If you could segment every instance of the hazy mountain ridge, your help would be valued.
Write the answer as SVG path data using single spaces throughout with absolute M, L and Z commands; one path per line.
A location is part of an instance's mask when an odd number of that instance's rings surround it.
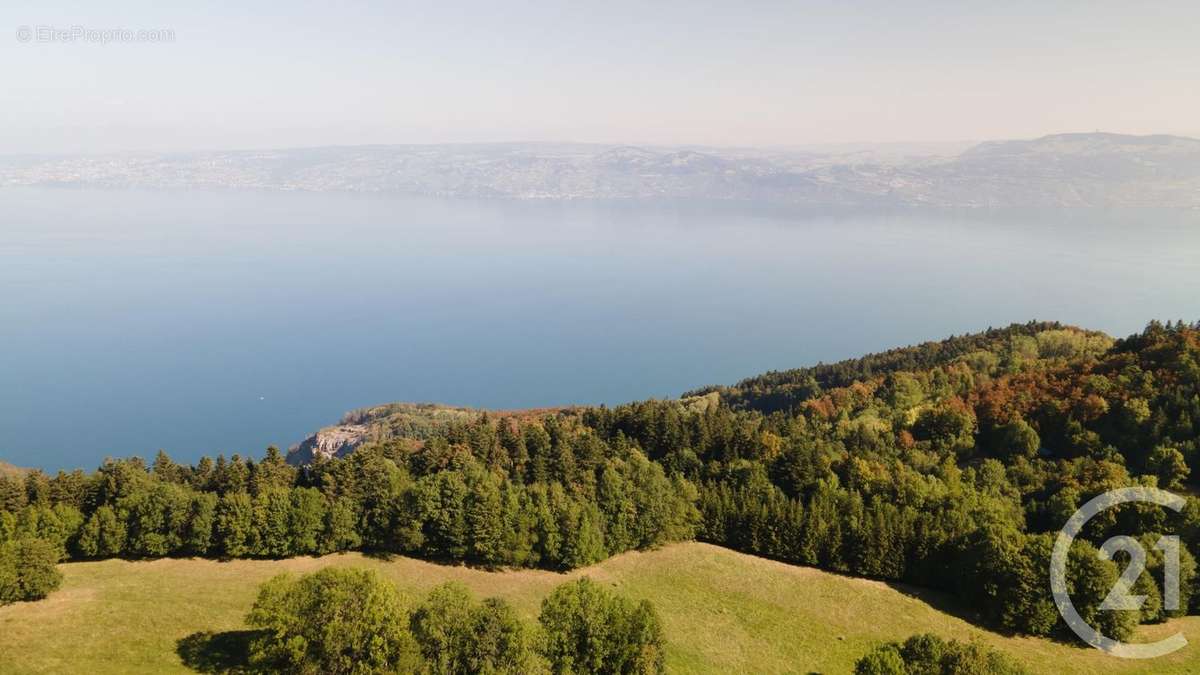
M 257 151 L 64 157 L 11 157 L 0 160 L 0 186 L 68 186 L 165 189 L 210 188 L 398 193 L 450 197 L 533 199 L 702 199 L 759 201 L 805 205 L 924 205 L 941 207 L 1146 206 L 1200 208 L 1200 140 L 1170 136 L 1136 136 L 1090 133 L 1053 135 L 1033 140 L 990 141 L 949 156 L 928 150 L 905 154 L 884 148 L 812 150 L 642 147 L 572 144 L 489 144 L 365 146 Z

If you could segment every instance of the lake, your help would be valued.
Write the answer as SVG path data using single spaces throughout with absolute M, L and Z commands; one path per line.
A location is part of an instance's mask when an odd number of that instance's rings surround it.
M 1036 318 L 1068 322 L 1124 336 L 1154 318 L 1200 320 L 1200 211 L 1045 212 L 820 211 L 739 204 L 465 201 L 328 193 L 184 192 L 0 189 L 0 460 L 48 469 L 94 467 L 107 455 L 152 457 L 160 447 L 184 462 L 220 452 L 260 455 L 269 443 L 286 447 L 353 408 L 392 401 L 427 401 L 496 408 L 608 403 L 677 395 L 690 388 Z

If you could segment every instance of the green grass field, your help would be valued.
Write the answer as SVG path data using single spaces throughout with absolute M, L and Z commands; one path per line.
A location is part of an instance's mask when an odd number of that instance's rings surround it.
M 1032 638 L 1010 638 L 983 630 L 952 614 L 953 606 L 942 596 L 770 561 L 703 544 L 688 542 L 649 552 L 623 554 L 598 565 L 566 575 L 540 571 L 489 572 L 458 566 L 444 566 L 406 558 L 379 560 L 355 554 L 274 561 L 161 560 L 142 562 L 113 561 L 62 564 L 64 587 L 44 601 L 0 607 L 0 673 L 154 673 L 189 672 L 176 652 L 178 640 L 196 632 L 238 630 L 261 582 L 282 571 L 301 573 L 329 565 L 370 567 L 381 571 L 414 600 L 434 585 L 454 578 L 481 596 L 497 595 L 509 600 L 532 624 L 541 600 L 556 584 L 585 574 L 631 598 L 652 600 L 662 614 L 669 643 L 668 665 L 670 672 L 743 673 L 849 673 L 856 658 L 876 643 L 926 631 L 957 639 L 976 639 L 1011 654 L 1037 673 L 1200 673 L 1200 646 L 1191 645 L 1171 656 L 1146 662 L 1123 661 L 1092 650 Z M 1144 631 L 1148 639 L 1178 630 L 1200 641 L 1200 617 L 1190 617 Z

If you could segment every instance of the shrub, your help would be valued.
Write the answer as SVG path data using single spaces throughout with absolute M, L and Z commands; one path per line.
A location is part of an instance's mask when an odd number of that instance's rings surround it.
M 904 660 L 897 645 L 893 643 L 889 643 L 873 650 L 856 662 L 854 671 L 855 675 L 907 675 L 908 671 Z
M 513 609 L 504 601 L 491 597 L 481 604 L 474 601 L 464 586 L 451 582 L 434 589 L 412 616 L 412 630 L 426 661 L 427 671 L 432 675 L 450 675 L 478 673 L 521 675 L 530 671 L 531 653 L 527 633 Z
M 543 602 L 539 620 L 546 634 L 542 651 L 550 662 L 553 673 L 602 674 L 644 674 L 664 672 L 664 642 L 660 620 L 652 605 L 645 601 L 637 604 L 616 596 L 586 577 L 577 581 L 559 586 Z
M 972 675 L 986 673 L 990 675 L 1024 675 L 1027 671 L 1008 656 L 974 643 L 966 643 L 944 639 L 932 634 L 922 634 L 910 637 L 902 644 L 893 642 L 880 645 L 857 661 L 855 667 L 855 675 Z
M 278 576 L 264 584 L 246 622 L 262 632 L 250 643 L 250 662 L 255 667 L 296 673 L 347 674 L 386 672 L 413 672 L 419 668 L 419 656 L 408 626 L 409 615 L 395 587 L 372 571 L 327 568 L 296 579 L 286 575 Z
M 61 586 L 62 576 L 56 566 L 60 556 L 58 545 L 43 539 L 25 537 L 0 544 L 0 604 L 41 599 Z

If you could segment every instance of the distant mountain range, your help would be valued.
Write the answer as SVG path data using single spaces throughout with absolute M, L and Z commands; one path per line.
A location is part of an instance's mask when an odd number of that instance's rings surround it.
M 257 151 L 0 158 L 0 186 L 63 186 L 170 189 L 202 188 L 374 192 L 454 197 L 532 199 L 687 199 L 743 200 L 802 205 L 923 205 L 941 207 L 1063 207 L 1158 206 L 1200 209 L 1200 140 L 1181 137 L 1086 133 L 1053 135 L 1033 140 L 987 142 L 950 153 L 921 150 L 905 153 L 889 147 L 791 150 L 785 149 L 676 148 L 562 144 L 478 144 L 361 146 Z

